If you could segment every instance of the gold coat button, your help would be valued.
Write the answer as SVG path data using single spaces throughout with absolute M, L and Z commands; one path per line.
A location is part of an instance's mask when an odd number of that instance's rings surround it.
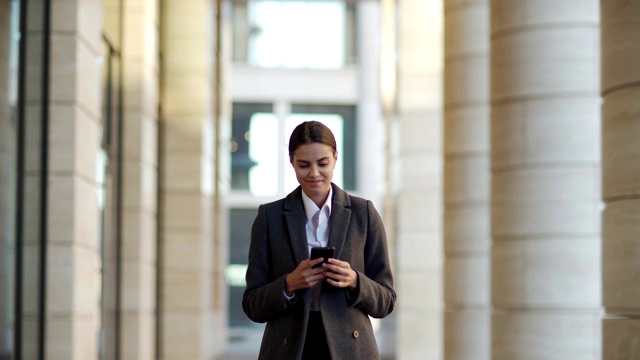
M 357 339 L 359 337 L 359 333 L 356 329 L 353 333 L 353 337 Z

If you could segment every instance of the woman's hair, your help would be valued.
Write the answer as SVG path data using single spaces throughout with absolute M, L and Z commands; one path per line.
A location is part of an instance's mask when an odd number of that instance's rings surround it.
M 288 147 L 290 156 L 293 156 L 294 151 L 301 145 L 312 143 L 321 143 L 330 146 L 333 150 L 334 154 L 337 150 L 336 142 L 333 134 L 329 128 L 320 122 L 316 121 L 307 121 L 298 125 L 291 134 Z

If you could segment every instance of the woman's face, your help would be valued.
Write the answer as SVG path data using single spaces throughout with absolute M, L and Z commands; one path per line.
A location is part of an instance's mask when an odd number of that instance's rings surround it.
M 308 196 L 319 206 L 323 204 L 329 191 L 337 158 L 337 153 L 328 145 L 320 143 L 310 143 L 299 146 L 290 157 L 291 163 L 295 171 L 297 180 L 305 193 Z

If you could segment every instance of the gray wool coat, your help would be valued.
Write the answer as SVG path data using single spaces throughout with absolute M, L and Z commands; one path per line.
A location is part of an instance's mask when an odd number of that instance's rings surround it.
M 371 202 L 348 194 L 333 183 L 333 194 L 328 245 L 336 248 L 336 259 L 347 261 L 358 274 L 357 294 L 349 296 L 346 289 L 334 287 L 325 282 L 322 286 L 320 308 L 332 359 L 378 359 L 379 355 L 369 316 L 382 319 L 393 311 L 396 299 L 385 233 L 381 219 Z M 261 345 L 259 359 L 301 359 L 309 316 L 310 299 L 306 295 L 307 291 L 297 291 L 295 303 L 288 303 L 283 294 L 286 276 L 301 262 L 309 257 L 305 226 L 306 217 L 301 195 L 302 191 L 299 187 L 283 199 L 260 206 L 252 229 L 245 289 L 242 302 L 243 310 L 253 322 L 267 323 Z

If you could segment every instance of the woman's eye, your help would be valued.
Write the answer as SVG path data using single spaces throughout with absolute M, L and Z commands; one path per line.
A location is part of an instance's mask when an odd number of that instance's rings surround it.
M 323 167 L 328 165 L 328 163 L 320 163 L 319 165 Z
M 307 165 L 299 165 L 299 168 L 306 168 L 309 166 Z

